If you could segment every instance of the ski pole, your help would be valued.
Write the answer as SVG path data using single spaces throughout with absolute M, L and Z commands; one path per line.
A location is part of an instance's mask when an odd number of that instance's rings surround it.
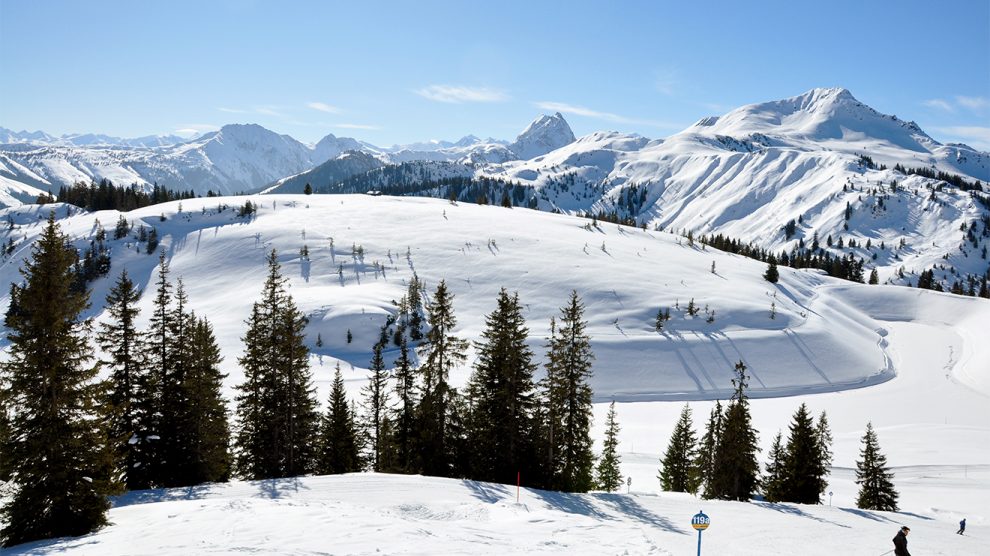
M 895 551 L 894 550 L 890 550 L 880 555 L 881 556 L 887 556 L 885 555 L 890 554 Z

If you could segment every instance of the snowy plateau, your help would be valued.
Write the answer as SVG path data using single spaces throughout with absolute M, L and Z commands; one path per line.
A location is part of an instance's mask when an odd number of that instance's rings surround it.
M 367 380 L 372 343 L 415 273 L 430 292 L 444 279 L 453 293 L 458 336 L 477 341 L 501 286 L 518 293 L 525 310 L 531 348 L 541 356 L 550 321 L 574 288 L 584 300 L 594 353 L 595 439 L 600 450 L 608 401 L 617 400 L 623 475 L 631 478 L 630 492 L 574 494 L 548 492 L 511 486 L 447 479 L 367 473 L 207 485 L 186 489 L 131 492 L 115 499 L 108 527 L 87 536 L 38 542 L 4 549 L 4 554 L 178 555 L 195 554 L 694 554 L 697 537 L 689 519 L 701 509 L 713 520 L 702 541 L 705 555 L 809 554 L 882 555 L 900 525 L 910 525 L 913 554 L 990 555 L 990 301 L 894 285 L 866 285 L 830 278 L 819 271 L 781 268 L 778 284 L 764 280 L 765 263 L 712 249 L 665 231 L 592 221 L 572 215 L 417 197 L 273 194 L 183 200 L 122 213 L 136 226 L 155 227 L 175 278 L 183 279 L 193 310 L 212 321 L 223 356 L 227 400 L 244 377 L 236 362 L 243 349 L 244 323 L 265 279 L 265 254 L 275 248 L 294 299 L 310 320 L 306 331 L 318 400 L 326 401 L 333 369 L 339 362 L 352 397 Z M 690 402 L 697 428 L 717 400 L 729 397 L 733 362 L 744 359 L 751 373 L 752 413 L 764 461 L 772 439 L 803 401 L 814 414 L 827 411 L 835 440 L 828 499 L 821 505 L 712 501 L 660 491 L 656 468 L 682 406 Z M 820 171 L 865 178 L 851 154 L 830 150 L 835 163 L 825 168 L 798 144 L 757 155 L 718 148 L 692 154 L 680 141 L 702 143 L 737 124 L 728 116 L 678 139 L 650 143 L 636 139 L 583 138 L 532 160 L 506 163 L 502 172 L 557 166 L 584 143 L 612 145 L 613 172 L 646 176 L 644 156 L 656 150 L 654 168 L 692 166 L 711 201 L 726 196 L 721 211 L 755 193 L 730 178 L 760 164 L 767 197 L 822 195 L 813 205 L 843 189 L 825 177 L 802 178 Z M 0 283 L 12 283 L 51 210 L 78 247 L 87 246 L 99 223 L 111 230 L 121 212 L 89 212 L 59 203 L 42 206 L 21 203 L 0 210 L 0 240 L 15 239 L 17 248 L 0 265 Z M 900 513 L 856 510 L 854 471 L 866 422 L 874 424 L 900 494 Z M 116 274 L 125 267 L 144 292 L 140 325 L 148 324 L 157 258 L 129 237 L 111 241 L 111 275 L 93 282 L 89 318 L 106 319 L 102 303 Z M 785 122 L 820 141 L 834 131 L 797 116 Z M 931 217 L 931 211 L 915 214 L 935 234 L 959 220 Z M 939 207 L 961 218 L 967 209 L 961 192 Z M 672 317 L 662 334 L 652 328 L 657 308 L 670 306 Z M 715 313 L 713 321 L 678 310 L 691 300 Z M 452 374 L 453 384 L 463 385 L 478 354 L 471 349 L 465 366 Z M 250 219 L 236 216 L 235 209 L 249 199 L 259 207 Z M 914 134 L 910 125 L 888 119 L 889 129 Z M 970 523 L 965 536 L 953 534 L 963 516 Z M 657 187 L 674 197 L 674 185 L 659 179 Z M 758 163 L 753 156 L 774 157 L 776 162 Z M 801 111 L 787 100 L 779 110 Z M 638 148 L 621 155 L 614 145 Z

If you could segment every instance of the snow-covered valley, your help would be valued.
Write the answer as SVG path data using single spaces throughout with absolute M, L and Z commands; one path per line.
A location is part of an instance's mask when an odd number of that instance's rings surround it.
M 253 217 L 237 217 L 235 211 L 248 197 L 203 198 L 148 207 L 122 214 L 136 225 L 156 228 L 174 277 L 182 277 L 193 309 L 213 322 L 223 355 L 228 399 L 243 376 L 235 360 L 243 352 L 244 323 L 265 279 L 265 253 L 276 248 L 293 297 L 310 320 L 306 331 L 319 401 L 325 401 L 333 367 L 339 360 L 352 397 L 366 381 L 372 343 L 415 273 L 430 292 L 443 279 L 453 292 L 460 337 L 477 340 L 500 287 L 520 292 L 534 352 L 541 356 L 550 321 L 573 288 L 584 299 L 594 353 L 595 440 L 601 440 L 607 401 L 618 400 L 623 475 L 632 477 L 631 494 L 568 495 L 523 489 L 519 506 L 510 487 L 443 479 L 362 474 L 131 493 L 118 499 L 109 516 L 114 525 L 92 535 L 13 548 L 10 553 L 149 554 L 229 553 L 338 554 L 398 553 L 403 554 L 471 553 L 692 554 L 696 540 L 689 517 L 702 508 L 714 521 L 704 538 L 707 554 L 881 554 L 900 523 L 913 528 L 912 549 L 928 554 L 979 554 L 988 552 L 990 471 L 990 347 L 983 341 L 990 318 L 990 301 L 896 286 L 856 284 L 831 278 L 818 271 L 781 268 L 779 284 L 766 282 L 764 263 L 710 249 L 677 235 L 544 212 L 410 197 L 267 195 L 249 197 L 258 207 Z M 684 402 L 690 402 L 698 428 L 715 400 L 728 398 L 734 361 L 744 360 L 751 371 L 752 412 L 763 453 L 800 403 L 828 414 L 834 436 L 835 463 L 829 480 L 833 506 L 719 502 L 660 492 L 656 465 Z M 0 234 L 16 246 L 0 268 L 0 283 L 13 282 L 49 211 L 54 209 L 64 230 L 83 248 L 96 233 L 96 220 L 110 230 L 120 215 L 115 211 L 87 213 L 65 205 L 27 205 L 0 210 L 14 225 Z M 856 510 L 852 473 L 866 422 L 873 421 L 902 495 L 899 514 Z M 131 237 L 113 241 L 111 274 L 93 283 L 91 316 L 103 320 L 102 302 L 114 277 L 124 267 L 143 289 L 141 322 L 147 323 L 157 258 Z M 661 307 L 673 314 L 663 333 L 655 332 L 652 321 Z M 477 355 L 470 349 L 467 364 L 452 375 L 454 384 L 463 384 Z M 951 534 L 960 518 L 968 517 L 972 534 L 963 538 Z M 701 311 L 694 317 L 685 313 L 692 299 Z

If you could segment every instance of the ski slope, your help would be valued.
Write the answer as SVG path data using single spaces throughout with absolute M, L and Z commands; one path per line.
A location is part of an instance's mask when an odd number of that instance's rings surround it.
M 856 284 L 782 267 L 776 286 L 763 280 L 764 263 L 703 248 L 671 234 L 590 222 L 570 216 L 417 198 L 269 195 L 251 198 L 260 208 L 250 220 L 233 215 L 245 197 L 188 200 L 126 212 L 127 219 L 157 228 L 174 279 L 183 278 L 193 309 L 213 322 L 223 355 L 228 397 L 243 377 L 237 366 L 244 323 L 264 281 L 266 252 L 275 247 L 297 305 L 311 318 L 306 332 L 319 399 L 325 401 L 334 365 L 340 361 L 351 396 L 365 383 L 371 344 L 415 271 L 431 291 L 444 278 L 453 293 L 458 335 L 477 340 L 500 287 L 519 292 L 530 330 L 530 347 L 541 358 L 549 321 L 573 287 L 583 297 L 595 356 L 596 440 L 600 441 L 607 402 L 617 399 L 624 475 L 631 477 L 633 495 L 563 495 L 524 490 L 520 507 L 507 487 L 428 478 L 359 474 L 268 483 L 236 483 L 169 492 L 132 493 L 119 500 L 109 516 L 115 525 L 93 535 L 17 548 L 10 553 L 134 554 L 261 553 L 297 554 L 450 553 L 685 554 L 695 550 L 689 517 L 703 508 L 714 520 L 705 537 L 706 554 L 882 554 L 901 522 L 912 527 L 911 549 L 926 554 L 986 554 L 990 512 L 990 350 L 985 339 L 990 301 L 900 287 Z M 834 437 L 833 507 L 714 502 L 658 492 L 657 463 L 681 407 L 689 401 L 699 432 L 714 400 L 728 398 L 733 364 L 741 358 L 750 368 L 753 419 L 765 451 L 802 401 L 815 413 L 827 410 Z M 66 205 L 24 206 L 0 210 L 0 219 L 15 221 L 14 229 L 0 231 L 2 242 L 12 236 L 18 243 L 14 254 L 0 265 L 0 283 L 18 280 L 17 270 L 51 209 L 80 248 L 93 236 L 97 219 L 111 232 L 117 212 L 86 213 Z M 901 492 L 901 514 L 855 511 L 853 471 L 865 422 L 873 421 Z M 146 290 L 141 303 L 144 324 L 150 312 L 157 260 L 129 238 L 113 242 L 111 275 L 94 283 L 90 316 L 102 320 L 102 299 L 122 267 Z M 714 322 L 682 312 L 691 299 L 715 312 Z M 669 305 L 672 317 L 662 335 L 652 329 L 656 310 Z M 456 385 L 466 381 L 474 351 L 451 379 Z M 968 517 L 970 537 L 951 535 L 961 517 Z M 299 258 L 303 244 L 310 250 L 309 261 Z

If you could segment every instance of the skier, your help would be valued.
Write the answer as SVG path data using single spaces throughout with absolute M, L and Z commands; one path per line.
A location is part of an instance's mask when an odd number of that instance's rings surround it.
M 893 542 L 895 547 L 894 552 L 894 556 L 910 556 L 907 547 L 907 534 L 910 530 L 910 528 L 904 525 L 893 539 Z
M 957 530 L 957 534 L 961 535 L 964 534 L 966 524 L 966 520 L 964 517 L 960 522 L 960 526 L 958 532 Z

